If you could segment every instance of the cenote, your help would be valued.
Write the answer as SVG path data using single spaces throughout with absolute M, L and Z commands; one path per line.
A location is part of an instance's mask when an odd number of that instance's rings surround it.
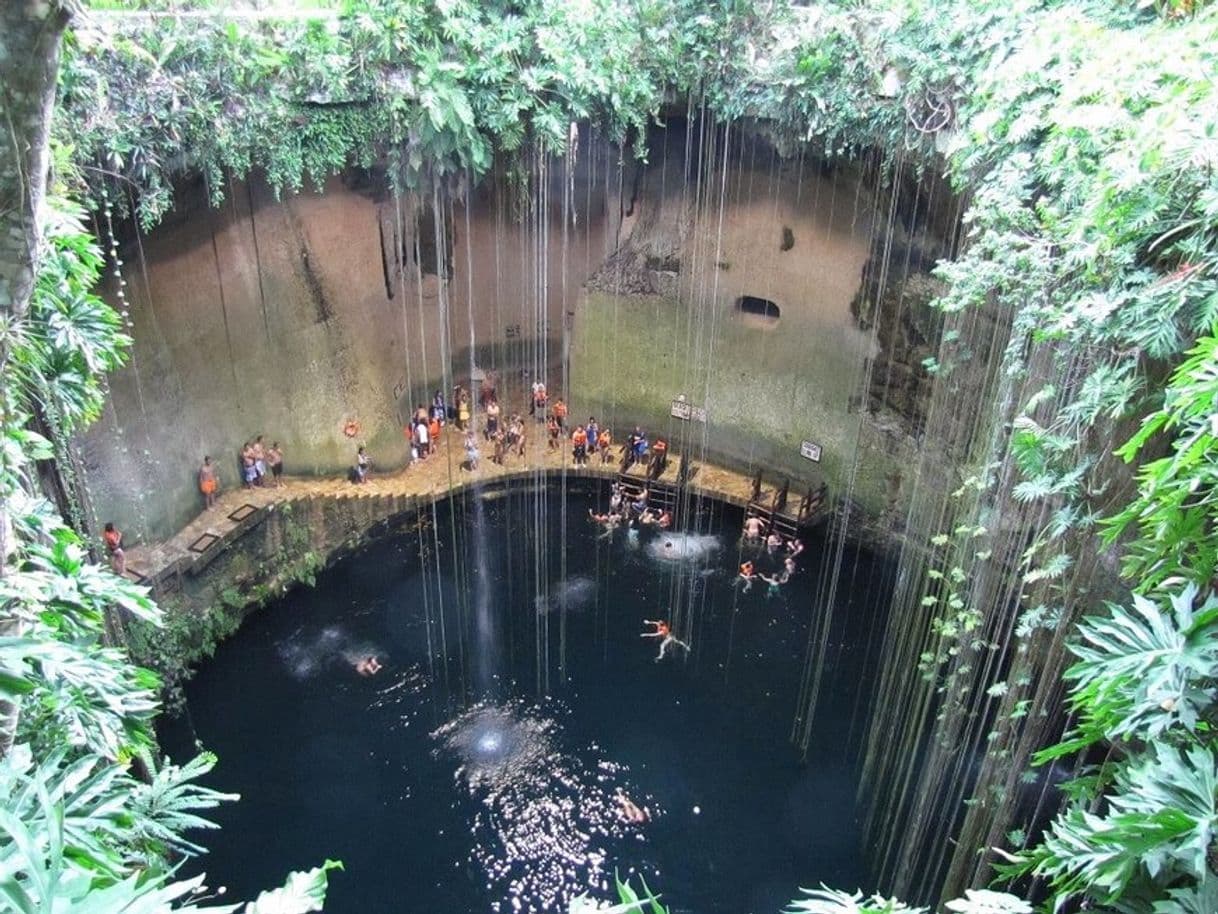
M 241 898 L 273 883 L 301 860 L 341 857 L 347 872 L 331 881 L 327 910 L 554 911 L 583 891 L 604 898 L 617 875 L 639 877 L 682 912 L 776 911 L 804 884 L 864 885 L 853 759 L 869 658 L 867 637 L 882 613 L 890 583 L 884 561 L 864 552 L 849 552 L 828 637 L 829 683 L 806 760 L 791 742 L 792 722 L 817 610 L 817 588 L 828 561 L 823 538 L 813 531 L 792 579 L 773 595 L 761 580 L 745 593 L 736 579 L 739 564 L 750 557 L 765 574 L 782 568 L 782 555 L 740 545 L 741 510 L 707 499 L 694 506 L 687 531 L 604 530 L 588 518 L 588 509 L 603 510 L 608 492 L 593 483 L 478 487 L 433 505 L 321 574 L 315 589 L 295 590 L 251 616 L 189 686 L 187 712 L 164 729 L 169 754 L 188 756 L 196 739 L 223 759 L 208 782 L 243 799 L 214 812 L 225 833 L 195 865 Z M 674 618 L 693 649 L 657 660 L 658 646 L 642 621 Z M 619 793 L 647 812 L 648 822 L 628 822 Z M 378 675 L 360 676 L 354 665 L 372 655 L 384 665 Z
M 604 0 L 10 0 L 0 3 L 0 785 L 0 908 L 28 914 L 286 914 L 424 911 L 483 914 L 1030 914 L 1034 911 L 1218 912 L 1218 418 L 1218 3 L 1201 0 L 970 2 Z M 767 525 L 776 552 L 741 545 L 741 529 Z M 627 492 L 627 509 L 608 519 L 612 484 Z

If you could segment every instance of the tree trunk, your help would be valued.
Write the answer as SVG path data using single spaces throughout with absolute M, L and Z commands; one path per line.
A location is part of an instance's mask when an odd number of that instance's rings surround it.
M 0 145 L 0 320 L 17 321 L 25 315 L 32 294 L 39 252 L 41 219 L 48 171 L 50 126 L 55 96 L 61 36 L 71 16 L 68 6 L 54 0 L 0 0 Z M 0 577 L 6 572 L 15 548 L 6 492 L 0 488 Z M 16 729 L 19 709 L 16 703 L 0 699 L 0 759 L 11 749 Z M 6 429 L 14 420 L 8 395 L 0 394 L 0 421 Z M 0 635 L 17 634 L 17 622 L 0 611 Z M 0 340 L 0 378 L 7 374 L 8 350 Z

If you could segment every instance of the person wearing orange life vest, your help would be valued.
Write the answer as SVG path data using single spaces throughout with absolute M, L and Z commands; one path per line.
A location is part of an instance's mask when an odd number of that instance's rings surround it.
M 103 540 L 110 557 L 111 568 L 114 573 L 121 576 L 125 573 L 125 553 L 122 547 L 122 532 L 117 530 L 112 522 L 107 522 L 104 526 Z
M 744 582 L 743 592 L 747 592 L 751 589 L 752 583 L 756 576 L 754 563 L 751 561 L 746 561 L 740 565 L 739 574 L 736 580 Z
M 658 663 L 664 658 L 670 646 L 674 645 L 683 648 L 687 653 L 691 650 L 688 644 L 678 639 L 672 634 L 670 625 L 667 621 L 659 620 L 643 620 L 644 624 L 653 626 L 655 631 L 641 633 L 640 637 L 647 638 L 661 638 L 659 652 L 654 661 Z
M 601 455 L 602 464 L 608 464 L 611 460 L 611 450 L 612 442 L 611 429 L 607 427 L 599 431 L 596 443 Z
M 588 437 L 585 428 L 581 426 L 577 426 L 572 434 L 573 458 L 576 465 L 581 466 L 586 463 L 587 455 L 587 447 Z
M 651 447 L 652 455 L 649 470 L 650 478 L 654 480 L 659 478 L 663 473 L 667 466 L 667 454 L 668 446 L 666 440 L 662 438 L 658 438 Z

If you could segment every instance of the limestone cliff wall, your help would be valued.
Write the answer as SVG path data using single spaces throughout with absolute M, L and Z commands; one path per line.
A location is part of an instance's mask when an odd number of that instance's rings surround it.
M 275 199 L 264 183 L 230 183 L 220 208 L 209 207 L 203 184 L 181 188 L 174 216 L 146 237 L 130 231 L 121 240 L 126 303 L 135 341 L 132 363 L 114 376 L 107 414 L 79 442 L 95 514 L 126 529 L 130 540 L 162 538 L 198 511 L 194 473 L 204 453 L 211 454 L 228 486 L 237 484 L 237 450 L 257 433 L 284 444 L 289 474 L 336 473 L 350 465 L 358 442 L 386 469 L 406 461 L 402 419 L 435 388 L 469 382 L 472 369 L 495 372 L 511 407 L 520 405 L 534 372 L 545 371 L 553 391 L 566 389 L 575 417 L 597 414 L 620 434 L 639 422 L 696 453 L 794 475 L 796 486 L 825 479 L 842 491 L 860 441 L 870 458 L 856 494 L 878 513 L 900 502 L 900 470 L 917 446 L 917 390 L 890 404 L 875 396 L 877 367 L 916 387 L 918 348 L 901 332 L 926 296 L 906 296 L 903 277 L 926 267 L 917 257 L 881 271 L 893 251 L 886 239 L 918 235 L 891 215 L 884 185 L 851 171 L 829 172 L 806 161 L 780 160 L 758 142 L 687 146 L 685 129 L 672 127 L 656 138 L 646 166 L 622 159 L 616 149 L 585 134 L 577 165 L 503 169 L 452 202 L 391 197 L 382 177 L 356 172 L 331 180 L 322 190 Z M 681 392 L 712 411 L 710 429 L 670 419 L 669 401 Z M 777 305 L 777 321 L 739 308 L 745 296 Z M 798 455 L 804 437 L 824 446 L 824 462 L 815 466 Z M 343 434 L 349 419 L 360 423 L 355 439 Z

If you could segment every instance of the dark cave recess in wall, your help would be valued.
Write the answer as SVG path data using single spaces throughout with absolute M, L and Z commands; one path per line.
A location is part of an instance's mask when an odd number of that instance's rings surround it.
M 747 295 L 736 299 L 735 310 L 748 318 L 750 323 L 761 326 L 776 326 L 780 317 L 780 307 L 774 302 L 768 299 Z

